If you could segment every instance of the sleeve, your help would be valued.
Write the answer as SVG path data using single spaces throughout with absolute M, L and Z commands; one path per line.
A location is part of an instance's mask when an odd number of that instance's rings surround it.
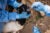
M 7 2 L 7 0 L 0 0 L 0 7 L 1 9 L 5 9 Z
M 0 10 L 0 22 L 8 22 L 8 12 L 4 10 Z

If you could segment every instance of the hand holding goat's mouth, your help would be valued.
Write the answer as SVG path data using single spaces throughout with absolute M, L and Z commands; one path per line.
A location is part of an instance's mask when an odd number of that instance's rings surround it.
M 7 23 L 6 23 L 3 30 L 3 33 L 18 33 L 20 29 L 21 30 L 23 29 L 23 25 L 22 27 L 18 22 L 17 20 L 17 22 L 13 21 L 15 22 L 12 21 Z

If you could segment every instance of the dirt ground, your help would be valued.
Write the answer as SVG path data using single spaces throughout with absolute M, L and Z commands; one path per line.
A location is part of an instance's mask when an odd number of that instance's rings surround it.
M 22 33 L 32 33 L 32 27 L 36 24 L 38 24 L 38 27 L 40 28 L 41 31 L 41 33 L 50 33 L 50 17 L 45 17 L 40 19 L 40 20 L 38 20 L 36 23 L 35 22 L 28 23 L 25 26 L 22 32 Z M 35 24 L 34 24 L 35 23 Z
M 41 33 L 50 33 L 50 17 L 45 16 L 40 18 L 38 17 L 39 18 L 36 17 L 38 14 L 34 12 L 31 12 L 32 16 L 27 20 L 24 28 L 22 31 L 22 32 L 19 33 L 32 33 L 32 27 L 37 24 L 38 28 L 39 27 L 41 31 Z

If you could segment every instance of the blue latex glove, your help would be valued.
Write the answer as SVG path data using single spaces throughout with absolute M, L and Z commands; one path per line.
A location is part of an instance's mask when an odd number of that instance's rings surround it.
M 16 20 L 16 17 L 17 13 L 15 12 L 9 12 L 9 20 Z
M 42 11 L 44 12 L 46 16 L 50 16 L 50 6 L 48 5 L 44 5 L 43 3 L 39 2 L 34 2 L 31 7 L 32 8 L 37 11 L 39 12 Z
M 27 12 L 22 12 L 21 14 L 17 14 L 16 17 L 18 19 L 26 18 L 26 19 L 30 17 L 31 14 L 27 14 Z
M 27 12 L 23 12 L 20 14 L 19 14 L 15 12 L 9 12 L 9 20 L 13 20 L 25 18 L 27 19 L 28 18 L 32 15 L 31 14 L 27 14 Z
M 41 33 L 40 29 L 36 26 L 34 26 L 32 30 L 33 32 L 34 33 Z
M 43 6 L 44 8 L 44 4 L 40 2 L 34 2 L 31 7 L 32 8 L 37 11 L 44 11 Z
M 8 12 L 4 10 L 0 10 L 0 22 L 7 22 L 8 20 Z
M 15 0 L 8 0 L 8 4 L 14 7 L 15 8 L 16 8 L 22 5 L 22 3 L 19 3 Z
M 0 22 L 7 22 L 11 20 L 16 20 L 16 12 L 9 12 L 4 10 L 0 10 Z
M 9 12 L 4 10 L 0 10 L 0 22 L 7 22 L 11 20 L 16 20 L 16 12 L 12 12 L 12 13 Z
M 46 16 L 50 16 L 50 6 L 49 5 L 45 5 L 44 8 L 44 10 L 46 14 Z
M 0 22 L 7 22 L 11 20 L 22 19 L 22 18 L 26 18 L 26 19 L 30 17 L 31 14 L 27 14 L 27 12 L 23 12 L 20 14 L 19 14 L 15 12 L 8 12 L 4 10 L 0 10 Z

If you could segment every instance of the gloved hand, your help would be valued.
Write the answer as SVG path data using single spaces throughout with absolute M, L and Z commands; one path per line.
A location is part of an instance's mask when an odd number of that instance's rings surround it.
M 8 5 L 12 6 L 12 7 L 16 8 L 22 5 L 22 1 L 21 3 L 22 0 L 18 1 L 20 0 L 8 0 Z
M 44 10 L 43 7 L 44 9 L 44 4 L 40 2 L 34 2 L 31 7 L 33 9 L 37 11 L 44 11 Z
M 8 12 L 4 10 L 0 10 L 0 22 L 8 22 Z
M 46 16 L 50 16 L 50 6 L 49 5 L 45 5 L 44 8 L 44 10 L 46 14 Z
M 5 10 L 0 10 L 0 22 L 7 22 L 11 20 L 16 20 L 16 17 L 17 13 L 15 12 L 9 12 Z
M 41 13 L 42 17 L 43 15 L 50 16 L 50 6 L 48 5 L 44 5 L 43 3 L 39 2 L 34 2 L 31 7 L 32 8 L 37 11 Z

